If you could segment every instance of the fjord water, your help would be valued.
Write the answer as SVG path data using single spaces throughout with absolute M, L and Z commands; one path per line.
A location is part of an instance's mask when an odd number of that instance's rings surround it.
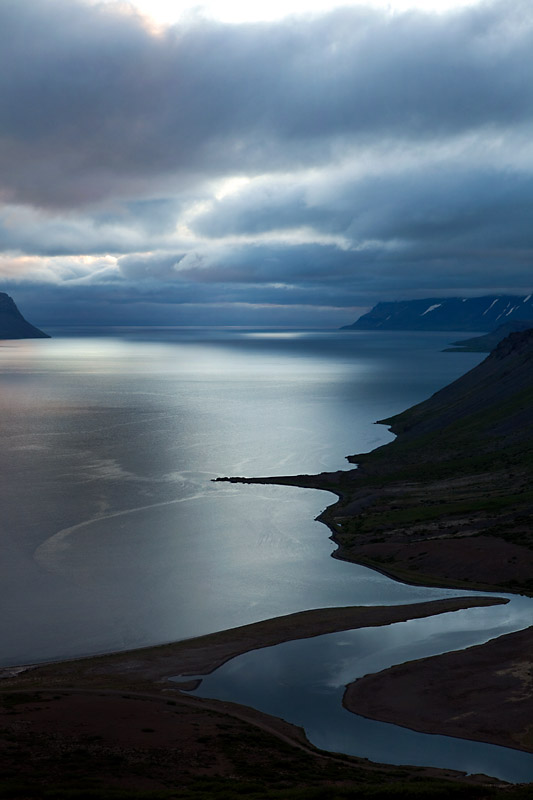
M 326 528 L 313 518 L 335 498 L 328 493 L 287 487 L 214 484 L 210 479 L 222 475 L 276 475 L 349 468 L 343 456 L 372 449 L 392 438 L 385 427 L 372 424 L 419 401 L 475 365 L 483 356 L 440 352 L 447 342 L 461 334 L 149 329 L 62 332 L 54 339 L 1 343 L 0 350 L 2 558 L 0 562 L 2 665 L 11 665 L 133 647 L 184 638 L 309 608 L 338 605 L 411 603 L 465 592 L 405 586 L 370 570 L 330 558 L 332 547 Z M 529 624 L 531 600 L 515 597 L 509 605 L 449 614 L 408 625 L 348 633 L 337 639 L 333 684 L 338 695 L 340 682 L 390 662 L 418 657 L 420 634 L 440 651 L 466 646 Z M 288 643 L 287 648 L 314 647 L 313 654 L 302 651 L 292 659 L 324 665 L 322 678 L 300 672 L 295 702 L 309 706 L 304 694 L 331 684 L 332 650 L 319 636 L 312 644 Z M 342 733 L 348 713 L 337 708 L 326 724 L 303 721 L 319 745 L 355 752 Z M 383 742 L 371 757 L 388 761 L 390 736 L 380 728 L 361 737 Z M 258 687 L 263 663 L 280 673 L 271 656 L 245 668 Z M 288 704 L 282 716 L 293 714 Z M 356 640 L 355 650 L 344 645 Z
M 308 608 L 337 605 L 411 602 L 445 596 L 446 591 L 404 586 L 364 568 L 333 560 L 326 528 L 313 519 L 334 498 L 327 493 L 286 487 L 215 484 L 210 480 L 220 475 L 274 475 L 347 468 L 345 454 L 365 451 L 392 439 L 386 428 L 372 422 L 419 401 L 481 360 L 478 354 L 440 353 L 452 334 L 134 329 L 102 331 L 100 336 L 63 335 L 49 340 L 4 342 L 0 348 L 2 509 L 1 612 L 2 664 L 11 664 L 133 647 L 192 636 Z

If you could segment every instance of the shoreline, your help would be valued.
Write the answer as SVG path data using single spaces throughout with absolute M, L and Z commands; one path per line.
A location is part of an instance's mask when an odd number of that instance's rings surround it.
M 311 638 L 325 634 L 366 627 L 376 627 L 470 608 L 508 604 L 508 599 L 499 597 L 474 596 L 442 599 L 400 605 L 332 607 L 307 610 L 174 642 L 75 658 L 0 667 L 0 690 L 11 690 L 12 685 L 32 687 L 47 679 L 57 680 L 72 676 L 88 685 L 105 677 L 114 682 L 117 675 L 134 677 L 136 681 L 160 682 L 177 675 L 185 676 L 208 674 L 233 658 L 246 652 L 298 639 Z
M 54 724 L 62 725 L 73 707 L 82 706 L 88 719 L 92 716 L 87 707 L 91 697 L 107 697 L 102 711 L 103 719 L 125 700 L 137 708 L 136 714 L 147 708 L 140 701 L 147 697 L 179 707 L 181 716 L 195 712 L 201 715 L 221 714 L 265 732 L 308 754 L 341 763 L 364 765 L 365 770 L 385 770 L 394 768 L 353 757 L 321 751 L 308 742 L 302 729 L 283 720 L 238 704 L 183 695 L 198 685 L 198 676 L 212 672 L 224 663 L 242 653 L 296 639 L 309 638 L 338 631 L 392 624 L 411 619 L 468 608 L 509 603 L 508 599 L 496 596 L 494 587 L 482 587 L 491 591 L 492 596 L 462 597 L 393 606 L 357 606 L 308 610 L 176 642 L 65 660 L 0 668 L 0 698 L 17 694 L 53 697 L 61 695 L 69 698 Z M 401 690 L 409 708 L 387 717 L 366 708 L 358 699 L 367 692 L 361 681 L 375 678 L 377 689 L 373 692 L 385 695 L 391 669 L 360 679 L 347 687 L 342 703 L 348 710 L 370 718 L 429 733 L 436 733 L 533 752 L 533 743 L 521 746 L 504 732 L 487 739 L 474 729 L 448 730 L 436 719 L 432 727 L 421 727 L 416 712 L 419 681 L 413 680 Z M 317 519 L 328 526 L 335 542 L 335 529 L 325 517 L 347 498 L 338 481 L 353 483 L 359 479 L 351 471 L 311 476 L 286 476 L 267 478 L 220 478 L 231 482 L 277 484 L 324 490 L 337 495 L 340 500 L 325 509 Z M 405 766 L 401 767 L 428 776 L 464 781 L 467 777 L 459 771 Z M 356 561 L 398 579 L 393 573 L 357 559 L 346 558 L 340 546 L 331 556 L 348 561 Z M 468 669 L 469 649 L 448 653 L 461 659 L 466 652 L 468 681 L 473 682 L 472 670 Z M 131 745 L 128 732 L 121 729 L 120 734 L 126 748 Z M 455 587 L 443 583 L 442 588 L 474 588 L 471 584 Z M 25 712 L 30 721 L 35 719 L 29 706 Z M 409 673 L 414 661 L 401 666 Z M 442 656 L 426 660 L 433 662 Z
M 529 653 L 533 652 L 533 627 L 516 632 L 502 635 L 484 644 L 402 664 L 358 679 L 347 685 L 343 700 L 345 709 L 367 718 L 430 734 L 436 734 L 493 744 L 533 753 L 533 699 L 533 680 L 523 666 L 526 656 L 520 662 L 511 644 L 518 634 L 525 643 Z M 369 558 L 358 554 L 359 546 L 350 552 L 343 544 L 337 516 L 339 510 L 356 516 L 377 498 L 379 486 L 364 495 L 365 472 L 356 469 L 323 474 L 253 478 L 220 478 L 216 480 L 245 484 L 289 485 L 304 488 L 312 488 L 336 494 L 338 498 L 315 519 L 328 527 L 337 549 L 330 555 L 337 559 L 362 565 L 401 583 L 439 588 L 527 595 L 510 585 L 505 587 L 473 580 L 467 581 L 422 574 L 389 565 L 384 566 Z M 453 569 L 460 564 L 465 538 L 446 539 L 447 560 Z M 499 542 L 505 555 L 516 561 L 517 557 L 507 542 Z M 517 696 L 521 699 L 522 714 L 513 713 Z M 505 724 L 500 724 L 500 708 L 506 705 Z M 494 562 L 496 547 L 489 556 L 489 565 Z M 442 702 L 442 686 L 446 686 L 446 701 Z M 430 708 L 434 714 L 424 715 L 424 708 Z M 491 702 L 492 693 L 499 698 L 498 703 Z M 478 661 L 483 662 L 483 669 L 476 666 Z M 476 539 L 484 546 L 483 536 Z M 422 545 L 428 548 L 428 539 Z
M 107 704 L 101 712 L 104 725 L 120 698 L 129 700 L 130 707 L 137 703 L 139 714 L 144 707 L 140 699 L 147 697 L 177 706 L 183 716 L 194 710 L 210 725 L 209 715 L 228 715 L 236 723 L 249 725 L 313 757 L 365 769 L 365 773 L 405 770 L 405 775 L 499 785 L 499 780 L 485 776 L 467 776 L 459 770 L 411 766 L 397 767 L 321 750 L 310 743 L 301 728 L 283 720 L 238 704 L 183 695 L 198 685 L 197 675 L 207 674 L 242 653 L 287 641 L 358 628 L 393 624 L 407 620 L 479 606 L 488 606 L 508 603 L 509 599 L 497 597 L 492 586 L 492 596 L 444 599 L 396 606 L 357 606 L 308 610 L 181 641 L 110 653 L 0 668 L 0 709 L 2 697 L 29 693 L 39 697 L 69 696 L 53 725 L 63 725 L 73 707 L 83 706 L 83 714 L 91 718 L 88 702 L 94 696 L 107 697 Z M 356 470 L 312 476 L 285 476 L 262 479 L 231 478 L 230 482 L 277 484 L 319 489 L 336 494 L 339 499 L 316 518 L 328 527 L 339 549 L 331 553 L 333 557 L 348 561 L 335 539 L 335 529 L 323 517 L 347 496 L 334 481 L 345 476 L 352 481 Z M 402 718 L 395 723 L 416 730 L 416 720 Z M 130 746 L 129 732 L 120 731 L 126 748 Z M 32 709 L 28 706 L 25 717 L 33 724 Z M 455 587 L 443 584 L 441 588 L 475 588 L 470 585 Z M 381 571 L 375 565 L 357 561 L 377 571 Z M 507 742 L 499 740 L 493 743 L 514 747 Z M 475 734 L 462 737 L 482 741 Z M 396 576 L 383 570 L 384 574 L 398 580 Z M 179 675 L 183 680 L 168 680 Z M 346 707 L 360 714 L 359 709 Z
M 154 761 L 150 774 L 160 774 L 162 761 L 168 760 L 177 746 L 182 751 L 184 738 L 193 764 L 197 762 L 200 774 L 211 774 L 205 764 L 217 758 L 217 770 L 223 770 L 224 738 L 228 729 L 238 742 L 237 752 L 250 743 L 249 759 L 260 759 L 262 770 L 280 746 L 288 747 L 287 768 L 291 775 L 300 757 L 312 759 L 308 768 L 342 771 L 343 780 L 368 781 L 412 781 L 440 779 L 473 784 L 505 785 L 496 779 L 485 776 L 468 776 L 458 770 L 424 767 L 387 765 L 317 748 L 308 741 L 303 730 L 296 725 L 240 704 L 192 696 L 182 693 L 195 687 L 195 675 L 208 673 L 239 654 L 286 641 L 357 628 L 378 626 L 470 608 L 506 604 L 508 599 L 495 597 L 461 597 L 394 606 L 358 606 L 309 610 L 179 642 L 65 661 L 28 665 L 15 675 L 7 674 L 14 666 L 0 671 L 0 739 L 6 735 L 9 747 L 0 758 L 8 758 L 12 747 L 33 741 L 32 750 L 56 763 L 47 743 L 60 740 L 62 753 L 71 751 L 75 759 L 91 740 L 90 759 L 105 757 L 110 748 L 127 754 L 133 763 L 141 757 L 144 766 L 147 757 Z M 22 713 L 25 722 L 22 733 L 16 715 Z M 266 737 L 258 751 L 255 742 L 258 737 Z M 235 773 L 235 765 L 226 768 L 230 779 Z M 176 763 L 168 764 L 174 781 Z M 168 680 L 179 675 L 182 681 Z
M 349 550 L 343 543 L 341 537 L 342 533 L 336 520 L 336 512 L 346 511 L 342 504 L 349 498 L 350 490 L 357 491 L 358 478 L 364 481 L 364 476 L 360 468 L 343 471 L 305 475 L 249 478 L 245 477 L 218 477 L 212 482 L 226 482 L 247 485 L 278 485 L 329 492 L 337 496 L 337 500 L 323 510 L 315 519 L 325 525 L 330 532 L 330 539 L 336 546 L 330 557 L 369 568 L 393 580 L 406 585 L 448 589 L 464 589 L 468 591 L 513 594 L 522 595 L 527 593 L 511 586 L 500 586 L 477 580 L 462 580 L 450 577 L 441 577 L 429 574 L 417 574 L 411 570 L 384 564 L 370 557 L 363 556 Z M 457 555 L 453 551 L 461 549 L 463 545 L 462 540 L 447 540 L 447 544 L 451 551 L 447 559 L 453 564 L 457 559 Z M 355 502 L 364 509 L 366 497 Z M 341 487 L 343 483 L 347 484 L 343 491 Z
M 531 710 L 533 703 L 533 680 L 531 676 L 530 656 L 533 646 L 533 626 L 528 628 L 501 636 L 480 645 L 408 662 L 359 678 L 347 685 L 343 698 L 343 706 L 348 710 L 371 719 L 394 724 L 424 733 L 444 735 L 471 740 L 472 719 L 476 721 L 476 741 L 500 745 L 533 754 L 533 731 Z M 418 699 L 416 704 L 411 703 L 415 693 Z M 463 691 L 467 683 L 471 691 Z
M 301 756 L 359 772 L 354 780 L 367 782 L 371 772 L 388 785 L 398 779 L 416 782 L 431 777 L 500 787 L 501 781 L 438 768 L 395 767 L 319 750 L 307 741 L 302 728 L 239 704 L 185 695 L 207 674 L 242 653 L 284 642 L 364 627 L 387 625 L 440 613 L 510 602 L 496 594 L 533 594 L 533 538 L 526 519 L 533 497 L 528 481 L 530 473 L 518 414 L 499 450 L 497 438 L 484 450 L 490 428 L 477 423 L 494 398 L 488 388 L 471 404 L 471 374 L 481 374 L 481 386 L 497 386 L 502 374 L 497 359 L 479 368 L 407 412 L 383 421 L 399 438 L 369 453 L 347 458 L 359 468 L 317 474 L 253 478 L 216 478 L 230 483 L 292 486 L 331 492 L 338 498 L 315 519 L 326 525 L 337 548 L 331 557 L 362 565 L 404 584 L 446 589 L 491 592 L 488 597 L 461 597 L 395 606 L 358 606 L 309 610 L 178 642 L 0 669 L 0 739 L 5 738 L 4 750 L 0 746 L 0 769 L 11 757 L 15 742 L 21 753 L 37 754 L 36 778 L 46 759 L 58 770 L 85 751 L 84 778 L 93 773 L 95 752 L 103 765 L 133 763 L 134 785 L 140 769 L 149 789 L 181 786 L 209 775 L 231 779 L 249 775 L 237 761 L 247 747 L 243 761 L 254 763 L 254 779 L 278 781 L 280 743 L 290 746 L 284 765 L 286 781 L 299 769 Z M 494 744 L 533 753 L 533 678 L 530 655 L 533 649 L 533 627 L 494 638 L 487 643 L 405 663 L 358 679 L 346 687 L 342 705 L 357 714 L 414 730 Z M 496 408 L 495 419 L 507 424 L 506 405 Z M 306 766 L 299 780 L 314 784 Z M 26 766 L 23 754 L 18 762 L 22 775 Z M 105 772 L 106 780 L 114 780 L 113 771 Z M 325 781 L 329 786 L 337 780 L 328 775 Z

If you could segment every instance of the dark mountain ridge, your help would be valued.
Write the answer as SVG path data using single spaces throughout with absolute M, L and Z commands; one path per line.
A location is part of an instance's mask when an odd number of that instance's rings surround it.
M 18 309 L 12 298 L 6 293 L 0 292 L 0 339 L 50 338 L 47 334 L 27 322 Z
M 345 330 L 420 330 L 491 331 L 499 324 L 513 320 L 533 319 L 533 294 L 525 296 L 497 295 L 469 298 L 430 298 L 379 303 L 352 324 L 341 328 Z

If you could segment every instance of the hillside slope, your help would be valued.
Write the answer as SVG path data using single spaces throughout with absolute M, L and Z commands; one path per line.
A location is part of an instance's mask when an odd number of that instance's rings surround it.
M 453 342 L 451 346 L 445 349 L 445 352 L 490 352 L 505 338 L 511 333 L 518 332 L 533 328 L 533 320 L 514 320 L 498 326 L 495 330 L 483 335 Z
M 11 297 L 5 293 L 0 292 L 0 339 L 50 338 L 49 336 L 25 320 Z
M 509 335 L 479 366 L 418 405 L 385 421 L 397 435 L 397 440 L 372 452 L 350 457 L 361 469 L 337 478 L 343 498 L 322 516 L 332 529 L 342 557 L 369 564 L 413 582 L 465 585 L 533 593 L 533 330 Z
M 511 334 L 502 341 L 482 363 L 423 402 L 399 414 L 379 422 L 389 425 L 398 438 L 388 449 L 388 453 L 406 451 L 415 442 L 429 444 L 427 437 L 431 435 L 431 449 L 417 452 L 417 459 L 444 460 L 450 453 L 466 455 L 468 448 L 484 453 L 519 447 L 530 447 L 533 435 L 533 328 L 525 331 Z
M 359 469 L 314 475 L 280 476 L 273 478 L 218 478 L 230 482 L 291 485 L 328 490 L 339 494 L 339 501 L 325 510 L 319 519 L 328 525 L 338 546 L 335 557 L 364 564 L 410 583 L 520 592 L 533 595 L 533 329 L 507 337 L 481 364 L 427 400 L 383 422 L 397 434 L 396 440 L 371 452 L 348 457 Z

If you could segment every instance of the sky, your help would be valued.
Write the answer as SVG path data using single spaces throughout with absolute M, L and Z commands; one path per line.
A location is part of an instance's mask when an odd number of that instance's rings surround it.
M 530 292 L 533 282 L 533 4 L 528 0 L 376 0 L 338 5 L 317 0 L 274 0 L 252 3 L 207 0 L 201 4 L 163 0 L 0 0 L 0 290 L 9 292 L 33 324 L 178 325 L 275 325 L 334 327 L 349 323 L 379 300 Z

